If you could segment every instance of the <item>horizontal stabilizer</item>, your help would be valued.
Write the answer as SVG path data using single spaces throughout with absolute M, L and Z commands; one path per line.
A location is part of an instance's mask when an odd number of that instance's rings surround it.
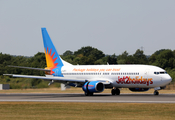
M 48 69 L 38 68 L 26 67 L 20 66 L 16 66 L 8 65 L 8 67 L 10 67 L 20 68 L 27 69 L 36 70 L 49 72 L 51 71 Z

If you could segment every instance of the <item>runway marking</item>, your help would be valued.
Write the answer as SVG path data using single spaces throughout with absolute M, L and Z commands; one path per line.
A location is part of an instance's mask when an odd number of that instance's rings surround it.
M 175 101 L 118 101 L 104 100 L 18 100 L 20 99 L 14 100 L 7 100 L 3 99 L 5 100 L 0 100 L 0 102 L 82 102 L 97 103 L 175 103 Z

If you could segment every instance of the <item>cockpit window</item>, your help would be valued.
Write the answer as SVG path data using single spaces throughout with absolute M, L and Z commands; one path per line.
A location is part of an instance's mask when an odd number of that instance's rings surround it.
M 159 72 L 155 72 L 153 73 L 157 75 L 160 74 L 167 74 L 167 72 L 166 71 L 163 71 Z

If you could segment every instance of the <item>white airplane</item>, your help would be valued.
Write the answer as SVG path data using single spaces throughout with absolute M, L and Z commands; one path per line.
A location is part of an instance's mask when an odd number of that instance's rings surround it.
M 129 90 L 134 91 L 146 91 L 150 89 L 150 88 L 154 88 L 154 95 L 159 95 L 158 89 L 159 90 L 164 89 L 168 83 L 169 84 L 172 80 L 172 79 L 168 73 L 163 69 L 155 66 L 149 65 L 73 65 L 61 59 L 54 46 L 47 32 L 46 28 L 42 28 L 42 34 L 44 46 L 45 55 L 47 64 L 47 68 L 44 69 L 40 68 L 32 68 L 28 67 L 12 66 L 13 67 L 24 68 L 28 69 L 39 70 L 45 71 L 46 75 L 47 76 L 41 76 L 23 75 L 9 74 L 5 74 L 3 75 L 8 75 L 14 77 L 30 78 L 34 78 L 48 80 L 50 81 L 49 85 L 55 82 L 58 82 L 63 83 L 66 85 L 77 87 L 82 87 L 83 91 L 84 91 L 86 96 L 91 95 L 93 95 L 93 93 L 101 92 L 105 89 L 112 89 L 111 92 L 112 95 L 120 95 L 120 88 L 129 88 Z

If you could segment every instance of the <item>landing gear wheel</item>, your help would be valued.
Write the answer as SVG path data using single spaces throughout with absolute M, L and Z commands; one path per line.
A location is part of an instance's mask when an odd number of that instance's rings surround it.
M 85 96 L 93 96 L 93 92 L 85 92 Z
M 89 93 L 87 92 L 85 92 L 85 96 L 89 96 Z
M 111 92 L 112 95 L 120 95 L 120 91 L 117 87 L 116 89 L 112 89 Z
M 116 94 L 115 89 L 112 89 L 111 92 L 112 95 L 115 95 Z
M 116 95 L 120 95 L 120 90 L 118 88 L 114 91 L 116 91 Z
M 90 91 L 89 96 L 93 96 L 93 92 L 91 92 Z
M 159 93 L 156 89 L 154 92 L 154 95 L 159 95 Z

